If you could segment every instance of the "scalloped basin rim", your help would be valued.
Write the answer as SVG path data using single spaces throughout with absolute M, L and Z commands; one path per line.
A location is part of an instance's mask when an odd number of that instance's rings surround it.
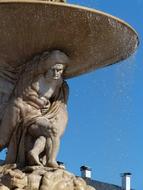
M 138 35 L 132 27 L 125 22 L 113 16 L 90 8 L 64 3 L 53 3 L 51 2 L 27 0 L 28 1 L 21 0 L 17 1 L 13 0 L 2 0 L 0 3 L 0 17 L 2 18 L 0 21 L 0 47 L 1 51 L 0 54 L 1 68 L 5 68 L 5 64 L 13 68 L 21 64 L 30 59 L 36 54 L 42 53 L 44 51 L 55 49 L 60 49 L 69 55 L 71 61 L 69 63 L 64 75 L 65 78 L 69 78 L 77 76 L 102 67 L 116 63 L 127 58 L 134 53 L 139 43 Z

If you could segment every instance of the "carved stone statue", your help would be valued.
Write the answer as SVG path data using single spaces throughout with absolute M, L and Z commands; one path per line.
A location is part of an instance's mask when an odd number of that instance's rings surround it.
M 64 132 L 67 125 L 68 117 L 67 109 L 68 91 L 68 86 L 65 80 L 88 72 L 117 62 L 126 58 L 134 52 L 138 45 L 138 37 L 135 31 L 128 25 L 122 21 L 104 13 L 91 9 L 82 8 L 81 6 L 73 6 L 64 4 L 67 0 L 29 0 L 23 1 L 9 0 L 7 1 L 0 1 L 0 13 L 1 17 L 0 22 L 1 29 L 0 30 L 0 118 L 0 151 L 7 147 L 7 153 L 5 163 L 0 166 L 0 190 L 30 190 L 94 190 L 81 178 L 73 175 L 61 167 L 56 160 L 60 144 L 60 139 Z M 36 54 L 39 52 L 44 52 L 39 55 Z M 71 56 L 69 58 L 64 52 Z M 61 49 L 65 52 L 60 51 Z
M 0 125 L 0 150 L 6 147 L 8 148 L 5 164 L 0 167 L 0 190 L 25 189 L 36 190 L 34 189 L 49 190 L 95 190 L 91 187 L 81 178 L 75 176 L 67 171 L 57 163 L 56 159 L 60 143 L 60 139 L 63 134 L 67 124 L 68 118 L 67 109 L 68 91 L 68 86 L 66 82 L 63 78 L 63 74 L 69 62 L 68 56 L 64 53 L 58 50 L 54 50 L 50 52 L 45 52 L 40 55 L 36 56 L 30 61 L 25 64 L 19 69 L 17 74 L 18 76 L 6 107 Z
M 68 56 L 60 51 L 56 50 L 51 52 L 44 52 L 42 55 L 34 57 L 33 60 L 25 64 L 20 73 L 17 82 L 9 100 L 9 102 L 4 114 L 0 127 L 0 148 L 1 150 L 6 147 L 8 147 L 8 151 L 6 159 L 7 164 L 13 163 L 17 163 L 21 166 L 28 165 L 43 165 L 56 168 L 58 165 L 56 161 L 56 157 L 59 149 L 60 142 L 60 138 L 64 132 L 66 127 L 68 118 L 67 111 L 68 87 L 67 83 L 63 80 L 62 75 L 68 61 Z

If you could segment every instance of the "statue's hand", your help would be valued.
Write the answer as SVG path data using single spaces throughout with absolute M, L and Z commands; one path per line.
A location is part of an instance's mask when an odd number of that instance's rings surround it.
M 50 107 L 50 101 L 48 99 L 48 103 L 47 101 L 46 105 L 43 106 L 41 110 L 42 115 L 43 114 L 46 114 Z
M 43 103 L 43 105 L 46 105 L 48 101 L 45 97 L 41 97 L 40 99 Z

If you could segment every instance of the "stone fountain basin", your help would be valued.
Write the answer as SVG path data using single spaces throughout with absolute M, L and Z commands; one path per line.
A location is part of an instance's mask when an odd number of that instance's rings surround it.
M 40 53 L 46 50 L 59 49 L 68 54 L 70 58 L 69 64 L 64 76 L 66 78 L 70 78 L 120 61 L 125 59 L 135 52 L 139 42 L 137 34 L 132 27 L 123 21 L 108 14 L 95 10 L 79 6 L 61 3 L 52 3 L 43 1 L 23 0 L 14 1 L 12 0 L 7 1 L 2 0 L 0 3 L 0 64 L 0 70 L 12 69 L 24 63 L 35 55 Z

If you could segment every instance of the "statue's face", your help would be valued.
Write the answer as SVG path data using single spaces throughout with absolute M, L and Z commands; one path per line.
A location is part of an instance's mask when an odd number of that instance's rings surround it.
M 64 70 L 64 65 L 62 64 L 56 64 L 54 65 L 50 68 L 48 70 L 45 76 L 47 79 L 53 79 L 57 80 L 61 78 Z

